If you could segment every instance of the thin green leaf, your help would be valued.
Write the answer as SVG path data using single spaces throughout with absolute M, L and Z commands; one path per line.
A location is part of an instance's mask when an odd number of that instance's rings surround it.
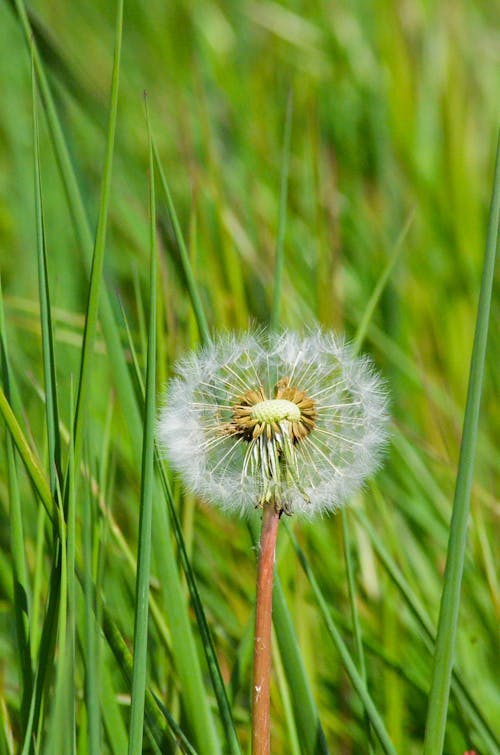
M 483 380 L 491 302 L 500 216 L 500 134 L 499 136 L 484 263 L 470 370 L 469 382 L 455 492 L 437 634 L 431 687 L 429 696 L 424 747 L 424 755 L 440 755 L 444 742 L 450 688 L 454 659 L 463 572 L 467 538 L 467 530 Z
M 24 464 L 29 477 L 35 488 L 46 511 L 51 521 L 54 521 L 54 507 L 49 485 L 46 477 L 28 442 L 25 437 L 5 395 L 3 388 L 0 387 L 0 411 L 11 436 Z
M 79 468 L 84 423 L 86 415 L 88 396 L 91 384 L 91 374 L 97 323 L 104 256 L 109 205 L 118 101 L 119 81 L 123 19 L 123 0 L 118 0 L 116 23 L 115 46 L 111 87 L 109 121 L 98 218 L 96 236 L 91 268 L 87 307 L 81 356 L 80 373 L 78 385 L 75 415 L 74 445 L 75 467 Z
M 22 695 L 20 708 L 21 722 L 24 729 L 27 724 L 30 697 L 32 693 L 33 683 L 33 674 L 30 650 L 29 625 L 30 611 L 30 588 L 26 563 L 23 519 L 14 446 L 11 436 L 6 432 L 5 438 L 7 465 L 7 482 L 10 505 L 9 509 L 10 519 L 10 545 L 12 564 L 13 594 L 17 648 L 20 660 L 22 687 Z M 8 396 L 10 396 L 10 389 L 11 379 L 4 319 L 3 296 L 0 283 L 0 366 L 2 381 Z
M 436 633 L 432 622 L 426 611 L 414 593 L 398 567 L 371 526 L 365 514 L 358 509 L 353 509 L 354 513 L 370 540 L 379 559 L 389 576 L 401 593 L 405 601 L 422 628 L 424 633 L 424 641 L 429 652 L 433 654 Z M 500 755 L 500 744 L 471 695 L 467 686 L 462 680 L 456 669 L 454 668 L 451 689 L 457 704 L 462 708 L 464 716 L 470 719 L 472 723 L 494 755 Z
M 329 633 L 336 646 L 350 680 L 363 703 L 365 709 L 383 750 L 388 755 L 395 755 L 396 751 L 385 728 L 383 721 L 349 652 L 337 628 L 334 623 L 315 577 L 289 526 L 287 526 L 286 531 L 293 544 L 302 567 L 311 585 Z
M 33 62 L 33 47 L 32 50 L 32 97 L 33 119 L 34 167 L 34 186 L 37 248 L 38 275 L 42 345 L 48 447 L 49 477 L 52 493 L 55 497 L 61 478 L 61 451 L 59 431 L 59 416 L 57 396 L 56 370 L 52 320 L 48 277 L 47 256 L 43 208 L 39 145 L 38 104 L 38 97 Z
M 142 749 L 144 718 L 144 706 L 146 686 L 150 572 L 151 552 L 152 509 L 154 478 L 154 447 L 156 374 L 156 355 L 157 277 L 156 210 L 154 164 L 150 122 L 146 99 L 146 116 L 148 131 L 149 161 L 150 250 L 150 285 L 146 383 L 145 388 L 145 409 L 140 500 L 140 513 L 135 615 L 134 620 L 134 642 L 131 713 L 128 751 L 129 755 L 141 755 Z
M 281 169 L 280 190 L 280 197 L 278 227 L 275 254 L 274 281 L 272 306 L 270 318 L 270 328 L 277 329 L 280 324 L 281 301 L 284 264 L 284 245 L 286 225 L 286 219 L 288 188 L 288 179 L 290 159 L 291 139 L 293 104 L 293 94 L 291 89 L 288 98 L 285 123 Z
M 155 158 L 155 162 L 160 180 L 165 196 L 168 210 L 174 231 L 177 243 L 187 287 L 197 324 L 201 341 L 204 343 L 208 343 L 210 339 L 210 334 L 207 321 L 197 283 L 193 274 L 188 252 L 184 239 L 164 170 L 160 161 L 157 149 L 153 141 L 153 149 Z

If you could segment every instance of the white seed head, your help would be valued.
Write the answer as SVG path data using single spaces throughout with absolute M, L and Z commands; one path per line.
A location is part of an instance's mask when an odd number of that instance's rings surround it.
M 158 439 L 172 465 L 182 476 L 189 489 L 223 508 L 244 514 L 272 499 L 278 509 L 288 513 L 299 512 L 307 516 L 335 510 L 347 500 L 377 468 L 386 442 L 388 417 L 385 390 L 369 359 L 355 357 L 345 342 L 332 333 L 317 330 L 302 338 L 294 332 L 235 335 L 227 335 L 179 361 L 176 376 L 170 383 L 158 421 Z

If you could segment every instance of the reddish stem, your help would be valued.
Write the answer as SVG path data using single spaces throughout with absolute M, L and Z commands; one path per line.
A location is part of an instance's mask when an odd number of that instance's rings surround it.
M 271 654 L 272 602 L 273 579 L 277 533 L 279 520 L 279 515 L 275 510 L 274 502 L 264 504 L 258 566 L 256 606 L 255 627 L 253 684 L 252 695 L 252 755 L 270 755 L 270 688 Z

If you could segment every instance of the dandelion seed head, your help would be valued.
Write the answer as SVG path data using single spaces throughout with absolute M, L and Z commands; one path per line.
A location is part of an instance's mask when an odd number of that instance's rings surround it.
M 223 508 L 244 514 L 272 500 L 279 511 L 310 516 L 335 510 L 347 500 L 378 467 L 386 443 L 388 418 L 386 392 L 369 358 L 354 356 L 348 344 L 331 332 L 324 332 L 318 329 L 303 337 L 293 332 L 225 335 L 196 352 L 186 356 L 177 364 L 176 375 L 169 385 L 158 421 L 158 439 L 173 468 L 179 472 L 190 491 Z

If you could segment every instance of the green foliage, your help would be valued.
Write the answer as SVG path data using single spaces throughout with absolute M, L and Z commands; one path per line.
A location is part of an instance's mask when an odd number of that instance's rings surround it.
M 257 511 L 249 527 L 189 498 L 153 449 L 154 406 L 176 358 L 218 330 L 269 324 L 301 329 L 316 321 L 346 332 L 388 378 L 394 425 L 387 465 L 343 515 L 310 523 L 290 519 L 278 540 L 272 714 L 273 752 L 419 752 L 444 753 L 500 753 L 498 660 L 500 623 L 498 463 L 500 331 L 488 326 L 489 286 L 494 285 L 495 223 L 490 223 L 483 295 L 478 306 L 494 162 L 497 70 L 493 49 L 491 9 L 479 3 L 306 3 L 128 2 L 122 5 L 39 0 L 36 11 L 14 0 L 0 4 L 0 255 L 0 417 L 0 752 L 163 752 L 238 753 L 248 747 Z M 468 401 L 467 384 L 476 321 L 478 334 Z M 151 136 L 143 112 L 147 89 Z M 500 315 L 493 296 L 492 319 Z

